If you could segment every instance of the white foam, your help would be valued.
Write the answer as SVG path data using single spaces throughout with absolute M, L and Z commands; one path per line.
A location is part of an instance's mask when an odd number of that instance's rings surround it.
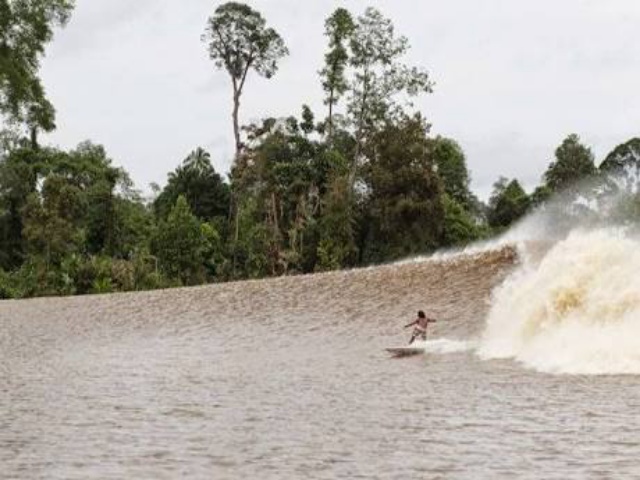
M 622 229 L 605 228 L 593 231 L 576 230 L 549 250 L 540 262 L 526 262 L 495 292 L 486 327 L 478 352 L 482 358 L 513 358 L 534 369 L 545 372 L 575 374 L 640 374 L 640 242 Z
M 424 347 L 427 353 L 440 354 L 449 354 L 470 351 L 476 348 L 477 343 L 472 341 L 453 340 L 444 338 L 443 338 L 433 340 L 419 341 L 414 342 L 413 346 L 420 347 Z

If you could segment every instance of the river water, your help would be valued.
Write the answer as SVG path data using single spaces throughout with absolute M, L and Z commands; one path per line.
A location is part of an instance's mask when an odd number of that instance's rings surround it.
M 514 250 L 504 248 L 355 271 L 156 292 L 60 299 L 0 302 L 0 479 L 297 479 L 374 478 L 387 479 L 638 478 L 640 474 L 640 376 L 568 374 L 533 368 L 515 354 L 507 358 L 478 353 L 486 343 L 486 318 L 492 314 L 492 293 L 518 266 Z M 424 356 L 390 359 L 383 348 L 405 343 L 410 332 L 401 330 L 420 307 L 438 317 Z

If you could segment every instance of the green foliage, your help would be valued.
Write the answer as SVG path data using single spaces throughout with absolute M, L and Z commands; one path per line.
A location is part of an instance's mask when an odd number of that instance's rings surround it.
M 109 293 L 119 291 L 133 291 L 160 288 L 169 284 L 155 270 L 155 260 L 147 255 L 139 255 L 131 260 L 121 260 L 105 256 L 96 256 L 84 257 L 73 255 L 65 258 L 61 269 L 73 283 L 77 294 L 100 293 Z
M 453 140 L 441 137 L 437 137 L 431 143 L 433 159 L 438 175 L 442 181 L 445 193 L 454 201 L 468 210 L 471 210 L 472 202 L 472 194 L 469 189 L 470 181 L 470 176 L 467 167 L 464 153 L 459 145 Z
M 15 127 L 9 127 L 0 129 L 0 162 L 6 159 L 10 154 L 12 152 L 20 148 L 21 146 L 22 140 L 19 133 Z
M 409 46 L 407 38 L 403 36 L 396 36 L 394 26 L 391 20 L 385 17 L 377 10 L 371 7 L 366 9 L 364 14 L 358 17 L 355 30 L 351 38 L 351 52 L 350 63 L 354 70 L 354 76 L 348 108 L 358 139 L 363 139 L 392 118 L 402 118 L 402 110 L 397 100 L 398 96 L 404 98 L 432 92 L 433 83 L 427 72 L 416 67 L 409 67 L 401 62 L 402 57 L 408 52 Z
M 261 211 L 256 198 L 245 197 L 240 206 L 236 224 L 238 235 L 237 240 L 231 244 L 231 253 L 232 263 L 228 263 L 224 268 L 225 277 L 233 279 L 242 278 L 260 278 L 272 274 L 274 266 L 279 258 L 274 258 L 273 245 L 270 241 L 270 236 L 267 226 L 262 220 Z
M 110 278 L 100 278 L 95 280 L 93 284 L 92 293 L 100 294 L 111 293 L 114 291 L 114 287 Z
M 600 176 L 599 197 L 610 204 L 613 199 L 614 205 L 609 205 L 610 211 L 608 220 L 627 225 L 633 224 L 637 227 L 640 216 L 640 138 L 633 138 L 618 146 L 606 156 L 599 168 Z
M 311 107 L 303 105 L 300 117 L 271 118 L 243 127 L 246 143 L 242 143 L 239 116 L 240 102 L 250 71 L 270 79 L 288 51 L 279 33 L 269 27 L 261 14 L 243 3 L 227 2 L 217 7 L 208 21 L 203 40 L 216 67 L 228 73 L 233 89 L 233 122 L 236 153 L 228 185 L 213 168 L 209 152 L 197 147 L 171 174 L 151 205 L 144 201 L 126 172 L 114 165 L 103 147 L 86 141 L 70 152 L 37 146 L 37 132 L 54 128 L 55 113 L 38 78 L 39 61 L 56 25 L 64 25 L 73 6 L 72 0 L 0 0 L 0 114 L 12 122 L 0 135 L 0 298 L 119 292 L 329 270 L 385 262 L 446 247 L 458 247 L 501 231 L 523 216 L 531 206 L 541 205 L 560 190 L 572 192 L 573 184 L 596 174 L 592 152 L 571 134 L 558 149 L 540 187 L 529 197 L 516 180 L 499 179 L 487 207 L 470 191 L 470 175 L 463 150 L 452 138 L 428 138 L 429 124 L 413 112 L 412 97 L 431 92 L 434 84 L 426 71 L 403 63 L 409 48 L 408 39 L 396 33 L 393 22 L 371 7 L 355 20 L 345 8 L 337 8 L 324 24 L 328 47 L 320 75 L 329 117 L 317 123 Z M 633 195 L 621 196 L 617 211 L 624 221 L 640 217 L 637 189 L 640 167 L 640 139 L 634 139 L 616 148 L 601 165 L 601 173 L 632 173 Z M 20 138 L 20 127 L 29 126 L 31 139 Z M 591 211 L 585 206 L 574 214 L 587 218 Z M 335 110 L 346 97 L 346 109 L 340 114 Z M 613 180 L 603 186 L 623 189 Z
M 489 225 L 499 231 L 506 228 L 522 217 L 528 211 L 530 204 L 530 200 L 526 193 L 518 181 L 514 179 L 510 181 L 506 178 L 502 177 L 494 185 L 494 189 L 489 202 L 489 210 L 488 217 Z
M 334 270 L 355 265 L 358 251 L 355 240 L 355 230 L 357 219 L 355 215 L 356 211 L 353 199 L 349 193 L 349 183 L 344 160 L 338 164 L 338 159 L 334 175 L 330 181 L 327 192 L 323 200 L 323 214 L 320 220 L 320 238 L 317 248 L 317 264 L 315 269 L 319 271 Z
M 49 132 L 55 128 L 53 106 L 45 97 L 44 88 L 38 75 L 41 58 L 44 54 L 45 46 L 53 38 L 53 27 L 65 25 L 74 6 L 74 0 L 0 0 L 0 112 L 13 121 L 26 124 L 32 129 L 42 129 Z
M 218 68 L 225 68 L 235 81 L 242 81 L 246 76 L 248 70 L 253 69 L 262 76 L 269 78 L 277 71 L 277 63 L 280 58 L 288 54 L 288 50 L 279 34 L 272 28 L 267 28 L 265 20 L 260 13 L 245 4 L 234 2 L 228 2 L 217 7 L 213 16 L 209 18 L 206 31 L 203 40 L 208 42 L 210 56 L 215 61 Z
M 0 300 L 18 298 L 20 298 L 20 294 L 15 281 L 12 274 L 3 270 L 0 270 Z
M 630 170 L 640 171 L 640 138 L 633 138 L 628 141 L 618 146 L 611 152 L 607 156 L 601 164 L 599 168 L 601 172 L 618 173 Z
M 600 166 L 599 171 L 609 193 L 617 193 L 626 196 L 636 196 L 640 190 L 640 138 L 634 138 L 620 145 L 610 152 Z M 635 205 L 635 200 L 631 198 L 624 201 L 630 205 Z M 636 216 L 634 218 L 640 218 Z
M 308 105 L 303 105 L 302 116 L 302 121 L 300 124 L 300 128 L 304 133 L 308 135 L 312 133 L 315 129 L 314 119 L 314 115 L 312 111 Z
M 297 121 L 292 119 L 281 125 L 274 124 L 259 137 L 256 145 L 251 152 L 251 165 L 242 172 L 243 193 L 251 192 L 259 200 L 258 215 L 265 221 L 265 232 L 269 246 L 267 255 L 270 273 L 274 274 L 302 270 L 303 257 L 309 225 L 313 210 L 317 209 L 317 186 L 324 172 L 318 168 L 317 159 L 321 157 L 321 149 L 317 143 L 300 134 Z
M 16 271 L 11 274 L 14 287 L 14 298 L 24 298 L 36 296 L 49 296 L 72 295 L 77 293 L 71 277 L 67 273 L 63 268 L 51 268 L 51 265 L 44 258 L 36 256 L 30 256 L 24 264 Z
M 385 129 L 388 124 L 398 124 L 407 116 L 406 109 L 412 106 L 409 99 L 423 93 L 431 93 L 433 85 L 427 72 L 416 67 L 410 67 L 401 62 L 409 47 L 406 37 L 396 35 L 393 23 L 374 8 L 367 8 L 362 16 L 358 17 L 355 30 L 350 37 L 350 65 L 353 71 L 353 79 L 350 86 L 347 107 L 348 124 L 353 128 L 356 147 L 351 162 L 349 177 L 351 189 L 354 189 L 358 181 L 359 170 L 367 159 L 365 153 L 373 151 L 367 144 L 377 133 Z
M 444 220 L 444 209 L 442 201 L 442 187 L 434 168 L 426 134 L 426 125 L 421 117 L 417 116 L 413 118 L 406 118 L 399 124 L 390 125 L 382 131 L 374 136 L 370 143 L 371 150 L 367 156 L 370 160 L 366 177 L 369 190 L 366 200 L 368 216 L 367 240 L 363 249 L 365 263 L 378 262 L 432 251 L 440 245 Z
M 184 196 L 180 196 L 166 221 L 162 221 L 152 240 L 152 251 L 157 256 L 160 268 L 169 278 L 179 278 L 183 285 L 192 285 L 205 281 L 204 263 L 206 259 L 205 254 L 209 246 L 208 239 L 203 233 L 200 222 L 191 212 Z
M 556 160 L 550 164 L 544 175 L 545 184 L 551 191 L 556 192 L 567 189 L 571 189 L 579 181 L 587 178 L 596 173 L 596 168 L 594 162 L 594 157 L 590 149 L 580 143 L 579 137 L 575 134 L 570 134 L 557 149 L 555 153 Z
M 154 211 L 161 220 L 166 218 L 180 196 L 184 196 L 192 212 L 202 221 L 210 221 L 217 217 L 228 217 L 230 206 L 230 188 L 215 171 L 211 163 L 209 154 L 199 147 L 185 159 L 181 166 L 169 174 L 168 183 L 154 202 Z
M 42 158 L 45 152 L 34 152 L 29 149 L 19 148 L 10 152 L 0 163 L 0 267 L 6 270 L 13 270 L 19 267 L 23 260 L 25 249 L 22 232 L 23 228 L 23 221 L 22 212 L 30 195 L 35 192 L 37 179 L 37 164 Z
M 233 115 L 235 140 L 236 144 L 236 156 L 240 155 L 242 148 L 238 118 L 239 103 L 249 71 L 253 70 L 260 75 L 266 78 L 270 78 L 276 73 L 279 60 L 288 54 L 288 50 L 281 36 L 272 28 L 267 28 L 265 20 L 260 13 L 245 4 L 234 2 L 227 2 L 217 7 L 213 15 L 208 20 L 206 30 L 201 40 L 207 43 L 210 57 L 215 63 L 217 68 L 226 70 L 232 80 L 234 110 Z
M 0 163 L 0 261 L 14 287 L 8 295 L 15 297 L 42 295 L 81 294 L 93 292 L 95 281 L 101 285 L 100 292 L 109 282 L 115 292 L 162 286 L 167 282 L 156 273 L 152 262 L 142 260 L 149 244 L 154 217 L 132 188 L 126 172 L 112 167 L 103 147 L 86 142 L 70 152 L 47 149 L 15 148 Z
M 549 187 L 545 185 L 541 185 L 536 188 L 531 195 L 530 199 L 532 207 L 537 207 L 542 205 L 546 202 L 552 197 L 553 193 Z
M 443 231 L 443 246 L 460 246 L 468 244 L 483 238 L 488 234 L 487 229 L 477 223 L 471 214 L 456 200 L 445 194 L 443 197 L 445 213 Z
M 329 40 L 329 51 L 325 56 L 325 67 L 321 70 L 322 86 L 325 92 L 325 104 L 329 106 L 328 122 L 328 139 L 333 138 L 334 122 L 334 109 L 348 89 L 349 85 L 346 76 L 346 69 L 349 61 L 348 42 L 355 29 L 355 23 L 350 12 L 343 8 L 338 8 L 325 22 L 325 35 Z
M 84 208 L 80 190 L 74 185 L 69 183 L 64 177 L 55 174 L 47 177 L 43 185 L 41 194 L 34 193 L 29 198 L 23 210 L 23 233 L 29 252 L 33 255 L 42 256 L 47 265 L 58 265 L 65 254 L 77 251 L 82 242 L 82 232 L 78 227 L 77 220 Z

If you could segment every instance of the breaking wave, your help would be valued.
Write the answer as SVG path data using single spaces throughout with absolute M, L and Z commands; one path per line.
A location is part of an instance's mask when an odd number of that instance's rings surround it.
M 433 339 L 427 342 L 427 352 L 437 354 L 474 351 L 483 359 L 512 359 L 541 372 L 572 374 L 640 374 L 640 238 L 634 222 L 627 222 L 625 227 L 611 227 L 608 221 L 618 215 L 621 198 L 616 196 L 600 201 L 585 200 L 578 211 L 589 215 L 562 216 L 566 206 L 562 201 L 550 202 L 545 208 L 531 214 L 498 240 L 472 245 L 461 251 L 450 251 L 376 267 L 312 275 L 212 285 L 195 288 L 101 296 L 0 302 L 0 351 L 20 357 L 28 352 L 52 350 L 61 338 L 70 341 L 98 338 L 125 338 L 133 334 L 178 341 L 206 337 L 230 350 L 239 345 L 246 349 L 248 324 L 254 338 L 282 348 L 311 341 L 324 346 L 353 339 L 364 340 L 365 348 L 380 351 L 385 346 L 407 340 L 408 332 L 401 328 L 422 308 L 440 321 L 432 327 Z M 621 202 L 625 209 L 636 204 Z
M 568 374 L 640 374 L 640 240 L 624 228 L 601 228 L 593 231 L 576 230 L 557 243 L 539 260 L 529 259 L 500 286 L 495 290 L 478 353 L 484 359 L 512 358 L 538 371 Z

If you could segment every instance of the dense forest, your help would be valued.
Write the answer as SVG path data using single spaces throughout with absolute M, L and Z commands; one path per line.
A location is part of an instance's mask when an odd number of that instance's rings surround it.
M 616 147 L 598 166 L 591 149 L 574 134 L 568 135 L 555 152 L 538 188 L 528 194 L 517 179 L 498 178 L 487 205 L 472 194 L 465 154 L 455 139 L 431 136 L 428 119 L 411 104 L 417 96 L 429 94 L 435 86 L 426 70 L 403 62 L 410 42 L 395 31 L 392 21 L 372 7 L 357 15 L 339 7 L 326 20 L 326 55 L 317 79 L 325 94 L 325 110 L 317 113 L 304 104 L 288 118 L 266 118 L 255 124 L 242 124 L 240 106 L 248 76 L 257 75 L 277 81 L 278 64 L 289 52 L 285 40 L 259 12 L 244 4 L 231 2 L 218 6 L 207 21 L 202 37 L 203 53 L 210 56 L 213 68 L 229 78 L 229 101 L 233 111 L 229 131 L 234 134 L 235 156 L 227 179 L 214 170 L 209 152 L 196 146 L 168 175 L 166 185 L 156 188 L 152 199 L 143 198 L 124 169 L 115 167 L 105 148 L 87 141 L 69 152 L 39 144 L 39 134 L 55 130 L 55 112 L 39 77 L 39 63 L 55 29 L 65 25 L 73 10 L 73 0 L 0 0 L 0 248 L 0 299 L 139 290 L 324 271 L 383 263 L 444 248 L 458 247 L 499 234 L 557 192 L 570 192 L 575 182 L 631 168 L 640 169 L 640 138 Z M 628 206 L 640 216 L 640 205 L 636 197 Z

